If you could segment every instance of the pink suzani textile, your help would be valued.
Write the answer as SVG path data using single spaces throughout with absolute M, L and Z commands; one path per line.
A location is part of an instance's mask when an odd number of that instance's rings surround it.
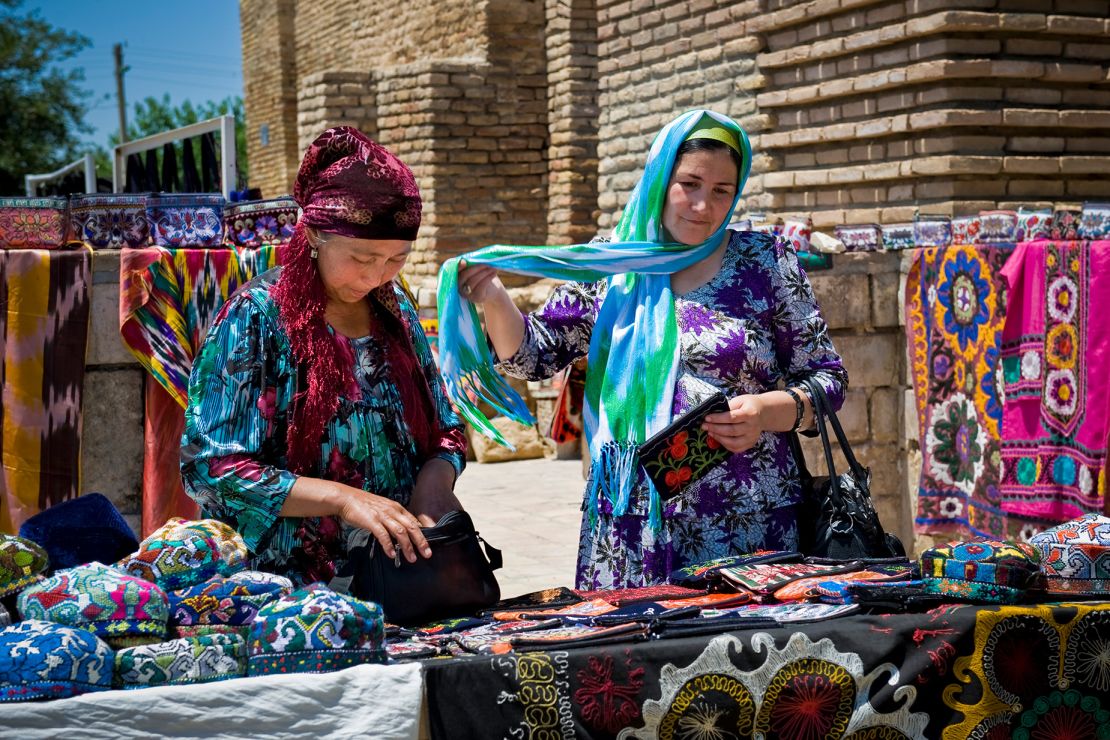
M 1110 241 L 1040 241 L 1019 244 L 1002 273 L 1009 285 L 1012 300 L 1002 333 L 1002 358 L 1005 404 L 1002 425 L 1001 506 L 1006 512 L 1058 523 L 1103 510 L 1106 491 L 1105 471 L 1110 400 L 1110 324 L 1097 313 L 1110 304 Z
M 1001 332 L 1006 313 L 1006 287 L 1000 272 L 1013 247 L 1009 245 L 955 245 L 915 249 L 906 285 L 906 326 L 918 418 L 922 463 L 915 528 L 917 532 L 961 538 L 965 535 L 1015 538 L 1026 522 L 1011 519 L 1002 507 L 998 485 L 1002 407 L 999 391 Z

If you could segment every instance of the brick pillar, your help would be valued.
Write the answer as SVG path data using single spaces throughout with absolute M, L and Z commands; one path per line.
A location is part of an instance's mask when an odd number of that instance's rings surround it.
M 597 12 L 595 0 L 546 0 L 546 34 L 549 131 L 547 241 L 552 244 L 586 242 L 596 233 L 598 216 L 597 199 L 598 74 L 597 69 Z
M 301 152 L 324 130 L 333 126 L 346 125 L 357 127 L 373 139 L 377 137 L 377 123 L 374 79 L 372 73 L 329 71 L 306 76 L 303 81 L 298 99 L 298 139 Z
M 243 69 L 248 158 L 250 167 L 250 186 L 261 188 L 264 195 L 270 197 L 290 192 L 299 164 L 301 150 L 296 139 L 297 123 L 296 67 L 294 30 L 295 0 L 240 0 L 240 16 L 243 58 L 250 61 Z

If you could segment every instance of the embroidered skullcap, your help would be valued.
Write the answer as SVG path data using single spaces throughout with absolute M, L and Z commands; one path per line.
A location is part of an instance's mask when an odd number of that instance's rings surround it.
M 925 550 L 918 559 L 926 591 L 971 601 L 985 601 L 1007 603 L 1019 602 L 1026 589 L 1042 587 L 1041 578 L 1038 566 L 1039 554 L 1030 544 L 986 539 L 970 542 L 954 542 Z
M 1046 592 L 1059 594 L 1110 595 L 1110 518 L 1095 512 L 1045 530 L 1030 537 L 1029 542 L 1041 555 L 1040 567 L 1045 576 Z
M 236 625 L 212 624 L 202 625 L 182 625 L 172 626 L 169 631 L 169 637 L 176 638 L 196 637 L 214 635 L 237 635 L 243 639 L 245 645 L 250 635 L 250 624 Z
M 285 577 L 258 571 L 242 571 L 230 577 L 217 576 L 207 582 L 169 593 L 171 623 L 186 626 L 212 624 L 231 625 L 244 625 L 252 622 L 261 607 L 293 590 L 293 583 Z
M 132 575 L 154 582 L 166 590 L 182 589 L 205 581 L 222 572 L 232 572 L 243 567 L 246 555 L 246 547 L 241 537 L 225 524 L 212 520 L 193 521 L 175 517 L 153 532 L 139 544 L 138 551 L 121 561 L 117 566 Z
M 307 226 L 356 238 L 414 240 L 421 221 L 421 199 L 413 172 L 391 152 L 353 127 L 340 126 L 326 130 L 311 144 L 302 161 L 294 186 L 294 198 L 302 208 L 301 223 Z
M 22 592 L 18 598 L 18 610 L 23 619 L 39 619 L 82 628 L 102 637 L 143 636 L 161 637 L 165 635 L 168 615 L 168 605 L 166 593 L 154 583 L 128 575 L 100 563 L 91 563 L 60 571 Z
M 155 644 L 128 648 L 118 651 L 115 656 L 114 685 L 119 688 L 134 689 L 156 686 L 201 683 L 240 677 L 246 675 L 246 642 L 239 634 L 224 634 L 175 639 Z
M 249 555 L 246 544 L 241 535 L 231 526 L 217 519 L 187 520 L 176 517 L 167 521 L 167 526 L 171 524 L 179 527 L 191 529 L 202 532 L 210 536 L 216 544 L 220 559 L 217 571 L 222 575 L 228 576 L 243 570 L 246 566 Z
M 0 701 L 17 701 L 62 698 L 89 692 L 111 689 L 113 652 L 103 641 L 88 631 L 41 620 L 29 619 L 0 630 Z
M 46 551 L 36 543 L 21 537 L 0 533 L 0 597 L 10 595 L 41 581 L 48 568 L 48 557 Z
M 51 567 L 56 571 L 92 562 L 112 563 L 136 550 L 139 542 L 132 529 L 111 501 L 102 494 L 93 492 L 55 504 L 24 521 L 19 530 L 20 535 L 41 545 L 48 553 Z
M 248 675 L 303 672 L 327 672 L 365 663 L 383 663 L 387 660 L 384 645 L 384 622 L 382 610 L 377 604 L 332 591 L 318 582 L 297 590 L 263 607 L 252 624 L 248 649 L 249 654 Z

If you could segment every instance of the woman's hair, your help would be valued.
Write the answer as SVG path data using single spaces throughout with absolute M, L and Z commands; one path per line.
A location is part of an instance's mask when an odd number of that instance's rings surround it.
M 743 163 L 740 153 L 720 140 L 708 138 L 694 138 L 685 140 L 678 148 L 675 159 L 676 166 L 686 154 L 697 151 L 715 151 L 726 150 L 736 168 L 738 181 L 743 168 Z

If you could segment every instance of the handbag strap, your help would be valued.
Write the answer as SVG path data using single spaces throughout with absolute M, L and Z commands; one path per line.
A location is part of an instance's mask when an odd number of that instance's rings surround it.
M 812 475 L 809 471 L 800 442 L 800 438 L 797 432 L 788 432 L 788 442 L 795 462 L 798 475 L 804 489 L 810 485 L 813 479 Z
M 852 451 L 842 427 L 828 400 L 826 393 L 820 383 L 812 379 L 807 379 L 803 382 L 809 392 L 814 408 L 816 423 L 820 434 L 830 476 L 830 483 L 833 490 L 839 492 L 839 480 L 837 476 L 826 424 L 832 427 L 842 452 L 855 479 L 862 482 L 866 480 L 867 473 L 859 463 Z
M 812 379 L 807 379 L 806 383 L 811 393 L 811 398 L 816 407 L 820 406 L 822 416 L 826 419 L 829 426 L 831 426 L 850 469 L 854 477 L 858 480 L 863 481 L 867 473 L 863 466 L 859 463 L 852 450 L 845 433 L 835 411 L 833 410 L 823 387 L 820 383 Z M 827 434 L 822 423 L 822 434 Z M 830 454 L 830 472 L 832 471 Z

